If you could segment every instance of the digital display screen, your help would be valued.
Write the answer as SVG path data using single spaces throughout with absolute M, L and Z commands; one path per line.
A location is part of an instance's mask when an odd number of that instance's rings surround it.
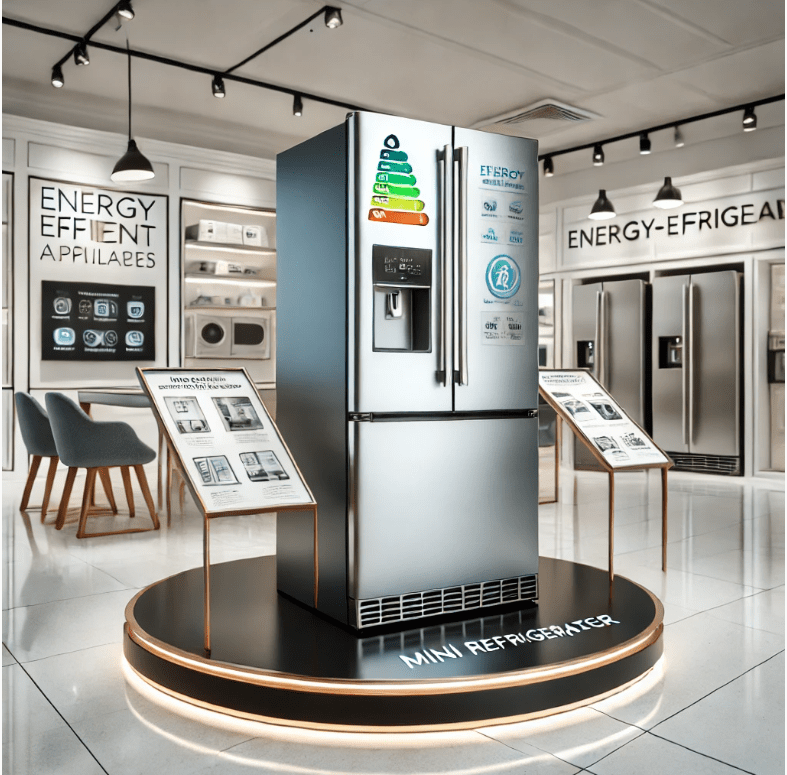
M 93 361 L 155 361 L 155 288 L 151 286 L 130 286 L 74 282 L 42 281 L 41 297 L 42 301 L 42 360 Z
M 432 273 L 432 251 L 427 249 L 400 247 L 380 245 L 373 245 L 372 251 L 373 269 L 373 279 L 375 283 L 388 283 L 430 286 Z

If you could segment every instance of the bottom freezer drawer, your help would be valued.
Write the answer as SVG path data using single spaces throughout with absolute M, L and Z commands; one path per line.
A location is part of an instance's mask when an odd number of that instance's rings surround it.
M 351 425 L 354 500 L 349 533 L 349 596 L 357 601 L 404 595 L 502 580 L 509 581 L 538 573 L 538 418 L 442 420 L 391 422 L 358 422 Z

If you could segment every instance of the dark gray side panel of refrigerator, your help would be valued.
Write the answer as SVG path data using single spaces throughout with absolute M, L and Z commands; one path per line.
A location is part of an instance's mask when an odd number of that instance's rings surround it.
M 347 458 L 346 388 L 347 295 L 346 258 L 346 131 L 344 123 L 277 156 L 277 336 L 277 423 L 319 506 L 319 609 L 341 621 L 347 622 L 346 558 Z M 277 521 L 278 589 L 308 604 L 313 604 L 313 548 L 311 515 L 307 512 L 280 513 Z

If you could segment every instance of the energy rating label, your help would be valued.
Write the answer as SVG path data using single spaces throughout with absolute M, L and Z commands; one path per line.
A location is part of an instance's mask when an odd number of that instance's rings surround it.
M 396 135 L 392 134 L 385 138 L 378 165 L 368 217 L 371 221 L 423 226 L 428 225 L 429 217 L 423 212 L 425 205 L 420 198 L 420 189 L 416 187 L 417 180 L 408 161 L 408 154 L 400 149 L 400 141 Z

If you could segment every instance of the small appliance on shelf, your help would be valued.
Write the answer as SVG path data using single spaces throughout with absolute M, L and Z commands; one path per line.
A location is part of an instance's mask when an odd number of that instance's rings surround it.
M 246 367 L 255 383 L 271 387 L 275 381 L 276 247 L 275 235 L 276 215 L 274 211 L 182 200 L 182 222 L 184 337 L 183 365 L 189 367 Z

